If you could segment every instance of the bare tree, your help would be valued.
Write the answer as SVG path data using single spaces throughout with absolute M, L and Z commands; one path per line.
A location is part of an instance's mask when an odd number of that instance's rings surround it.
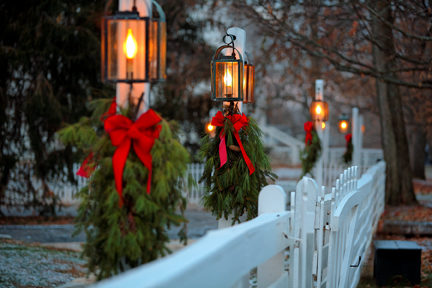
M 431 55 L 432 33 L 431 20 L 432 10 L 432 1 L 399 1 L 395 0 L 365 1 L 322 1 L 316 0 L 300 1 L 238 0 L 229 2 L 237 15 L 242 15 L 261 29 L 262 33 L 273 39 L 273 46 L 280 51 L 290 51 L 290 53 L 307 53 L 310 58 L 301 58 L 321 68 L 310 74 L 322 77 L 332 69 L 341 72 L 342 79 L 349 74 L 355 74 L 360 82 L 365 78 L 376 81 L 376 100 L 381 122 L 381 138 L 387 167 L 386 200 L 388 204 L 415 203 L 412 182 L 412 176 L 405 127 L 403 104 L 400 89 L 424 90 L 429 95 L 432 88 L 432 59 Z M 432 101 L 431 97 L 425 97 L 423 106 L 428 107 Z M 300 60 L 291 58 L 291 63 L 295 63 Z

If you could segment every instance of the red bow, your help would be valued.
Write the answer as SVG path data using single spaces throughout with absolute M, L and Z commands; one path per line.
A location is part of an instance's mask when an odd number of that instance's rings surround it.
M 350 133 L 345 135 L 346 144 L 348 147 L 348 145 L 352 140 L 352 134 Z
M 90 152 L 89 154 L 84 160 L 82 164 L 76 174 L 77 175 L 82 177 L 89 178 L 96 168 L 94 159 L 93 158 L 93 152 Z M 90 165 L 89 163 L 90 161 Z
M 150 153 L 155 141 L 159 136 L 161 125 L 156 125 L 162 120 L 154 111 L 150 109 L 139 117 L 137 121 L 133 123 L 130 119 L 122 115 L 116 115 L 109 117 L 105 120 L 105 130 L 110 136 L 112 145 L 117 147 L 117 148 L 113 156 L 113 166 L 116 189 L 120 197 L 120 208 L 123 204 L 122 191 L 122 181 L 124 168 L 130 148 L 132 142 L 135 151 L 137 155 L 148 170 L 147 193 L 150 193 L 152 172 L 152 157 Z
M 313 129 L 313 123 L 310 121 L 308 121 L 304 123 L 304 129 L 306 133 L 305 140 L 305 145 L 307 146 L 311 144 L 312 144 L 312 133 L 311 133 Z
M 212 118 L 211 125 L 216 126 L 222 127 L 222 130 L 219 136 L 220 140 L 219 146 L 220 166 L 221 168 L 227 161 L 227 155 L 224 130 L 223 128 L 225 119 L 229 119 L 232 122 L 234 130 L 234 135 L 240 147 L 241 152 L 251 175 L 255 170 L 255 169 L 251 161 L 247 155 L 242 144 L 239 134 L 239 130 L 243 127 L 248 125 L 248 118 L 244 114 L 240 115 L 241 114 L 235 114 L 230 116 L 224 117 L 221 111 L 218 111 L 216 115 Z

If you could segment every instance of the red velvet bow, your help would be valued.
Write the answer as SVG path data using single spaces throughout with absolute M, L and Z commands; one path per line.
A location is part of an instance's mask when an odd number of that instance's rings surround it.
M 348 145 L 352 140 L 352 134 L 350 133 L 345 135 L 346 144 L 348 147 Z
M 132 142 L 135 151 L 137 155 L 148 170 L 147 193 L 150 193 L 152 172 L 152 161 L 151 150 L 154 144 L 154 142 L 159 136 L 161 125 L 156 125 L 162 120 L 154 111 L 150 109 L 139 117 L 137 121 L 133 123 L 130 119 L 122 115 L 116 115 L 109 117 L 105 120 L 105 130 L 110 136 L 112 145 L 117 147 L 117 148 L 113 156 L 113 166 L 116 189 L 120 197 L 120 208 L 123 204 L 122 191 L 122 181 L 124 168 L 130 148 Z
M 220 140 L 219 146 L 220 166 L 221 168 L 227 161 L 227 155 L 225 139 L 225 132 L 223 128 L 225 119 L 228 119 L 232 122 L 234 130 L 234 135 L 239 145 L 243 157 L 251 175 L 255 170 L 255 169 L 251 161 L 247 155 L 242 144 L 239 134 L 239 130 L 243 127 L 248 125 L 248 118 L 244 114 L 240 115 L 241 114 L 236 114 L 224 117 L 221 111 L 218 111 L 216 115 L 212 118 L 211 125 L 216 126 L 222 127 L 222 130 L 219 136 Z
M 306 133 L 305 140 L 305 145 L 307 146 L 311 144 L 312 144 L 312 133 L 311 133 L 313 129 L 313 123 L 310 121 L 308 121 L 304 123 L 304 129 Z
M 84 160 L 82 164 L 76 174 L 77 175 L 82 177 L 89 178 L 94 171 L 96 167 L 95 164 L 93 157 L 93 152 L 90 152 L 89 154 Z

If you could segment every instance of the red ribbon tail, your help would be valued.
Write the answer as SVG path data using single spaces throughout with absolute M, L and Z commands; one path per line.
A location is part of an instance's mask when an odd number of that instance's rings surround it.
M 225 136 L 223 133 L 223 131 L 221 131 L 220 136 L 219 150 L 220 164 L 220 169 L 227 161 L 227 152 L 226 147 Z
M 125 141 L 122 145 L 117 148 L 112 158 L 114 175 L 116 189 L 120 199 L 119 201 L 119 205 L 121 208 L 123 204 L 122 189 L 122 181 L 124 168 L 126 161 L 128 153 L 129 155 L 130 145 L 130 139 L 129 141 Z
M 81 166 L 77 172 L 76 175 L 79 176 L 86 178 L 89 178 L 89 176 L 85 170 L 84 170 L 82 166 Z
M 239 145 L 244 159 L 247 166 L 249 170 L 249 173 L 250 175 L 254 173 L 255 169 L 251 161 L 246 153 L 243 146 L 238 132 L 236 131 L 235 131 L 234 135 Z

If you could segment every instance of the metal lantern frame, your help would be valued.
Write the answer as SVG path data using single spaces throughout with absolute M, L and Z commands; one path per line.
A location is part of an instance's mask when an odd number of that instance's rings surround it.
M 166 80 L 166 25 L 165 14 L 160 5 L 156 2 L 152 0 L 152 4 L 156 9 L 159 18 L 154 18 L 150 16 L 140 17 L 135 5 L 131 11 L 118 11 L 113 15 L 105 15 L 102 22 L 102 50 L 101 56 L 102 70 L 101 72 L 102 80 L 106 82 L 123 83 L 157 82 Z M 115 48 L 118 50 L 110 51 L 108 34 L 109 32 L 108 26 L 112 23 L 123 21 L 140 21 L 140 25 L 144 24 L 144 47 L 145 45 L 144 60 L 145 73 L 144 77 L 134 78 L 128 78 L 126 73 L 126 77 L 119 76 L 119 68 L 115 68 L 117 72 L 113 78 L 109 74 L 109 65 L 117 65 L 117 63 L 111 63 L 117 60 L 112 61 L 109 59 L 109 52 L 114 52 L 119 53 L 120 46 Z M 156 32 L 155 38 L 151 40 L 151 36 Z
M 314 121 L 328 121 L 329 114 L 328 110 L 328 106 L 327 102 L 319 100 L 313 100 L 310 106 L 310 111 L 311 119 Z M 321 109 L 323 110 L 322 116 L 318 115 L 317 114 L 315 111 L 316 107 L 318 106 L 321 105 Z
M 211 87 L 212 95 L 211 99 L 214 101 L 235 101 L 233 102 L 243 101 L 243 87 L 244 63 L 243 58 L 239 50 L 234 47 L 235 35 L 226 34 L 223 39 L 226 45 L 220 46 L 216 51 L 211 62 Z M 217 76 L 217 66 L 224 63 L 233 65 L 237 65 L 237 75 L 231 75 L 234 84 L 234 77 L 236 77 L 237 88 L 236 90 L 238 97 L 218 97 L 217 92 L 217 81 L 220 80 Z M 222 54 L 223 49 L 232 49 L 232 54 L 227 56 Z M 227 36 L 231 38 L 231 42 L 227 43 L 225 40 Z M 234 91 L 233 91 L 232 95 L 235 95 Z M 237 60 L 236 55 L 239 55 Z M 234 87 L 232 89 L 234 90 Z
M 338 119 L 338 130 L 341 134 L 345 134 L 348 133 L 349 130 L 351 125 L 349 116 L 345 114 L 342 114 Z M 342 121 L 347 123 L 347 127 L 344 129 L 341 128 Z

